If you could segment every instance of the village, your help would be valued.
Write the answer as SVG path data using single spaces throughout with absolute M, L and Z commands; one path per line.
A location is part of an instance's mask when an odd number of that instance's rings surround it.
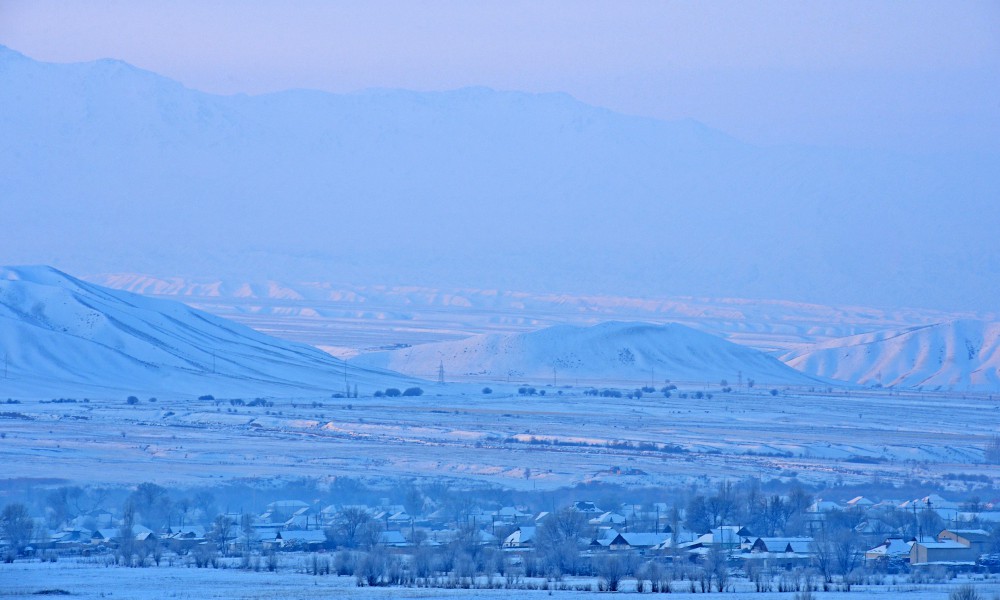
M 138 485 L 118 510 L 99 509 L 78 514 L 66 509 L 85 493 L 64 488 L 51 493 L 40 513 L 17 503 L 4 508 L 0 554 L 6 562 L 96 561 L 104 566 L 226 568 L 260 571 L 284 571 L 356 577 L 358 586 L 404 586 L 456 588 L 573 589 L 693 592 L 851 590 L 853 586 L 902 581 L 946 582 L 959 575 L 991 577 L 1000 570 L 1000 509 L 977 499 L 958 503 L 935 494 L 908 500 L 873 500 L 860 495 L 842 503 L 824 500 L 795 489 L 785 495 L 761 493 L 752 482 L 723 483 L 710 493 L 691 495 L 684 504 L 648 501 L 604 505 L 592 500 L 576 500 L 548 511 L 532 510 L 531 505 L 496 505 L 467 496 L 457 501 L 414 495 L 402 504 L 385 498 L 370 504 L 330 504 L 292 499 L 270 501 L 262 512 L 211 512 L 210 502 L 171 501 L 168 490 L 150 482 Z

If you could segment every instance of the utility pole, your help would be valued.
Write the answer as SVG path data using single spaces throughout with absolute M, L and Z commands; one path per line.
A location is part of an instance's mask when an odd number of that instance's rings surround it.
M 438 384 L 445 384 L 445 375 L 443 363 L 443 359 L 439 362 L 438 377 Z
M 557 388 L 557 369 L 554 365 L 552 369 L 553 371 L 553 386 Z

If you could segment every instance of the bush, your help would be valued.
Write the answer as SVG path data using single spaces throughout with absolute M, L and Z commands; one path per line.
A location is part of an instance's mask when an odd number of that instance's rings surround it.
M 384 394 L 383 392 L 379 390 L 374 392 L 374 397 L 376 398 L 380 398 L 384 396 Z
M 203 395 L 198 397 L 198 400 L 203 401 L 211 401 L 215 400 L 214 396 L 209 394 L 210 395 Z
M 136 396 L 129 396 L 127 399 L 127 404 L 132 405 L 138 404 L 139 400 Z
M 484 387 L 482 390 L 482 394 L 487 395 L 492 393 L 492 389 L 489 387 Z
M 410 387 L 403 391 L 402 396 L 419 396 L 423 394 L 423 390 L 418 387 Z
M 390 397 L 397 397 L 401 395 L 401 391 L 399 389 L 395 388 L 389 388 L 384 391 L 385 396 Z
M 982 600 L 982 596 L 978 594 L 973 586 L 967 584 L 957 588 L 950 593 L 949 600 Z
M 770 393 L 773 396 L 777 396 L 779 393 L 780 392 L 776 389 L 772 389 L 771 388 Z

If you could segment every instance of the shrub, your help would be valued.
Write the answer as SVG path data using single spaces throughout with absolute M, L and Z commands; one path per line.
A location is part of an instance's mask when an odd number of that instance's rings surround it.
M 198 397 L 198 400 L 203 401 L 211 401 L 215 400 L 214 396 L 209 394 L 207 395 L 203 395 Z
M 385 390 L 385 396 L 390 397 L 397 397 L 401 395 L 401 391 L 399 389 L 395 388 L 389 388 Z
M 983 598 L 978 594 L 973 586 L 967 584 L 959 587 L 952 591 L 949 596 L 949 600 L 980 600 Z
M 484 387 L 482 390 L 482 394 L 487 395 L 492 393 L 492 389 L 489 387 Z
M 403 391 L 402 396 L 419 396 L 423 394 L 423 390 L 418 387 L 410 387 Z
M 779 393 L 780 392 L 776 389 L 772 389 L 771 388 L 770 393 L 773 396 L 777 396 Z
M 136 396 L 129 396 L 127 399 L 127 404 L 132 405 L 138 404 L 139 400 Z

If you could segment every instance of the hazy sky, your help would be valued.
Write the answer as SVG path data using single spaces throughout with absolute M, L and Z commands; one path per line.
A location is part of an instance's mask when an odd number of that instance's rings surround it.
M 179 0 L 76 1 L 0 0 L 0 43 L 40 60 L 64 62 L 114 57 L 176 79 L 191 87 L 216 93 L 259 93 L 290 88 L 317 88 L 340 93 L 376 86 L 434 91 L 473 85 L 530 91 L 565 91 L 584 101 L 622 112 L 664 118 L 693 118 L 755 143 L 837 144 L 929 151 L 1000 148 L 1000 2 L 847 2 L 416 2 L 366 2 Z

